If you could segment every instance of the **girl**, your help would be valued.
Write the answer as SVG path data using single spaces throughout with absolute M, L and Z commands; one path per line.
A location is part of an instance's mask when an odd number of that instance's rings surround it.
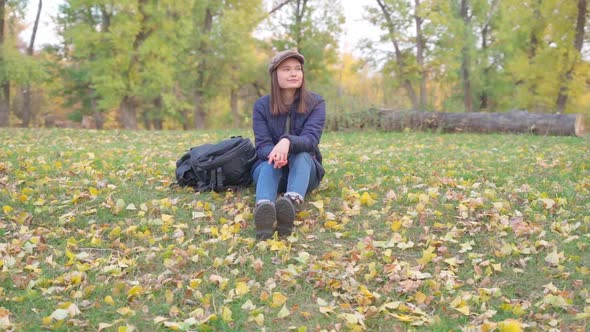
M 256 228 L 256 239 L 263 240 L 272 237 L 276 229 L 280 237 L 292 234 L 296 210 L 304 200 L 305 195 L 318 186 L 324 175 L 324 170 L 321 163 L 322 157 L 318 147 L 325 123 L 325 102 L 321 96 L 306 90 L 303 67 L 305 57 L 296 51 L 288 50 L 277 53 L 271 60 L 268 67 L 271 80 L 271 93 L 257 100 L 253 112 L 253 126 L 257 158 L 252 168 L 254 182 L 256 186 L 256 202 L 254 217 Z M 278 193 L 285 194 L 276 200 Z

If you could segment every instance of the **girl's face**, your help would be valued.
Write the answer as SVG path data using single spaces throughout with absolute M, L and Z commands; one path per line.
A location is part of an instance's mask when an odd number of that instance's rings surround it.
M 289 58 L 281 63 L 280 64 L 277 69 L 277 78 L 279 85 L 280 89 L 297 89 L 301 87 L 303 80 L 303 71 L 301 63 L 297 60 L 293 58 Z

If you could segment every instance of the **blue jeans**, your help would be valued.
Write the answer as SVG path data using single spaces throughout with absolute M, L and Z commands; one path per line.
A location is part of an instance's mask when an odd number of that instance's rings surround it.
M 319 183 L 316 172 L 316 167 L 314 161 L 309 153 L 304 152 L 288 156 L 288 163 L 285 167 L 276 169 L 266 161 L 257 166 L 253 173 L 253 179 L 256 186 L 256 202 L 263 200 L 268 200 L 272 202 L 276 200 L 277 193 L 282 192 L 293 192 L 297 193 L 304 199 L 305 194 L 318 187 Z

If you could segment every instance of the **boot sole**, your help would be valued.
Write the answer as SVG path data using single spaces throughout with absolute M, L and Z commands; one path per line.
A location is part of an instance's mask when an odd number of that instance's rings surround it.
M 277 231 L 280 236 L 288 236 L 293 232 L 295 216 L 296 215 L 295 208 L 292 202 L 288 198 L 282 197 L 277 200 L 275 205 L 276 207 Z
M 256 208 L 254 216 L 256 231 L 256 240 L 263 240 L 268 239 L 272 237 L 274 232 L 274 228 L 276 221 L 276 212 L 274 206 L 271 204 L 263 204 Z

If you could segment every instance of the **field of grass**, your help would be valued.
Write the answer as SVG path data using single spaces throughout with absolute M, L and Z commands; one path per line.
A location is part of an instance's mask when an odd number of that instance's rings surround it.
M 184 330 L 211 331 L 407 331 L 587 331 L 590 327 L 590 140 L 581 138 L 504 135 L 351 132 L 324 134 L 321 146 L 327 174 L 319 189 L 309 196 L 296 220 L 297 232 L 290 238 L 255 242 L 252 215 L 254 193 L 252 188 L 236 193 L 197 193 L 170 185 L 174 180 L 175 161 L 191 146 L 226 138 L 235 132 L 181 132 L 41 130 L 1 129 L 0 138 L 0 330 L 63 330 L 126 331 Z

